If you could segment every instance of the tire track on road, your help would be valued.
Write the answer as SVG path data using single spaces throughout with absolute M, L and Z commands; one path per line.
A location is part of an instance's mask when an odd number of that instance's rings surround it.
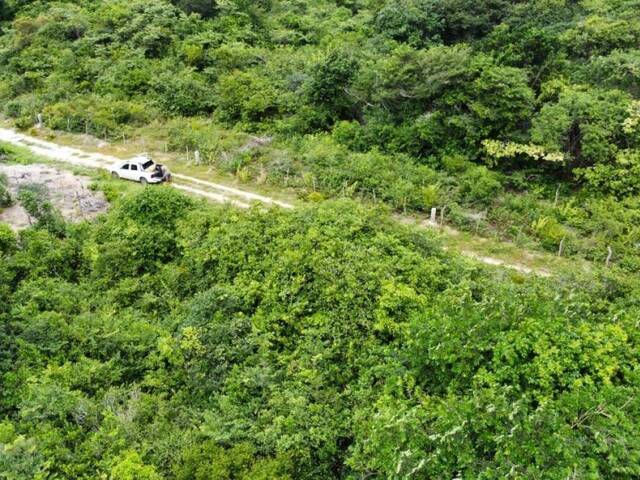
M 98 153 L 91 153 L 75 148 L 60 145 L 17 132 L 11 129 L 0 128 L 0 141 L 28 149 L 35 154 L 53 160 L 78 166 L 96 169 L 107 169 L 114 163 L 124 159 Z M 291 204 L 252 192 L 235 188 L 225 185 L 203 180 L 183 174 L 173 173 L 172 177 L 177 180 L 172 186 L 186 192 L 196 195 L 221 203 L 229 203 L 242 208 L 248 208 L 252 202 L 256 202 L 288 209 L 295 208 Z

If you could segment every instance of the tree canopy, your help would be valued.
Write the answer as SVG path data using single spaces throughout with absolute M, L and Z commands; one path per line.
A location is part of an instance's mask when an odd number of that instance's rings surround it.
M 637 315 L 638 282 L 612 272 L 590 279 L 545 280 L 485 271 L 443 251 L 431 235 L 394 224 L 383 211 L 366 209 L 347 200 L 294 211 L 252 209 L 246 212 L 196 203 L 169 188 L 148 189 L 118 201 L 112 212 L 94 224 L 68 225 L 61 236 L 45 219 L 18 236 L 0 228 L 0 379 L 0 461 L 2 478 L 225 479 L 356 478 L 567 478 L 632 478 L 638 475 L 640 435 Z
M 239 182 L 264 183 L 301 197 L 305 207 L 292 211 L 212 207 L 167 188 L 149 188 L 115 199 L 111 212 L 92 223 L 66 224 L 37 185 L 12 195 L 0 177 L 0 209 L 19 200 L 37 223 L 19 234 L 0 223 L 0 479 L 345 479 L 640 478 L 640 392 L 638 319 L 640 315 L 640 22 L 638 0 L 0 0 L 0 115 L 25 131 L 43 119 L 45 136 L 62 130 L 116 143 L 131 137 L 160 144 L 167 155 L 198 149 L 206 166 Z M 424 216 L 435 208 L 443 222 L 465 232 L 589 261 L 588 271 L 565 272 L 548 279 L 482 268 L 445 250 L 434 235 L 402 225 L 411 215 Z M 0 146 L 0 159 L 13 157 Z
M 636 171 L 640 137 L 638 72 L 640 24 L 635 1 L 495 0 L 322 0 L 216 1 L 122 0 L 78 1 L 6 0 L 0 15 L 0 98 L 3 113 L 22 129 L 33 126 L 39 113 L 48 127 L 114 140 L 155 134 L 171 151 L 200 150 L 203 161 L 244 181 L 267 182 L 279 188 L 294 188 L 301 197 L 322 198 L 345 196 L 384 202 L 399 212 L 428 212 L 435 207 L 450 211 L 449 221 L 466 230 L 469 216 L 491 211 L 483 229 L 497 237 L 538 244 L 542 248 L 558 250 L 557 238 L 533 227 L 548 218 L 563 229 L 569 252 L 600 262 L 610 246 L 633 269 L 638 267 L 638 231 L 619 236 L 624 225 L 603 229 L 598 214 L 617 202 L 613 216 L 622 223 L 635 214 L 628 207 L 637 204 L 640 185 Z M 249 150 L 239 147 L 248 134 L 273 140 L 272 148 Z M 557 191 L 561 198 L 576 197 L 575 203 L 558 208 Z M 531 213 L 523 216 L 520 203 L 527 203 Z

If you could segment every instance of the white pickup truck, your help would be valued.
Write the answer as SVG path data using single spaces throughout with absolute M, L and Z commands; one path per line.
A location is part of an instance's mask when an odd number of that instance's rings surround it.
M 145 155 L 141 155 L 127 160 L 119 161 L 112 165 L 109 169 L 112 177 L 136 181 L 144 185 L 150 183 L 159 183 L 171 180 L 171 175 L 168 169 L 163 165 L 155 163 L 152 159 Z

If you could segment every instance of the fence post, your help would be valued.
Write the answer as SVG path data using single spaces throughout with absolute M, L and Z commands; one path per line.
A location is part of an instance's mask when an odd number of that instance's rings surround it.
M 437 208 L 433 207 L 434 208 L 431 208 L 430 218 L 430 222 L 433 224 L 437 224 Z
M 608 255 L 607 256 L 605 264 L 607 268 L 608 266 L 609 268 L 613 253 L 613 252 L 611 247 L 609 246 L 607 246 Z
M 194 153 L 195 159 L 195 163 L 196 165 L 200 165 L 200 152 L 199 150 L 195 150 Z
M 557 189 L 556 189 L 554 202 L 553 207 L 556 208 L 559 200 L 560 189 L 560 185 L 558 185 Z
M 565 238 L 567 237 L 563 237 L 559 245 L 558 253 L 558 257 L 561 257 L 563 253 Z

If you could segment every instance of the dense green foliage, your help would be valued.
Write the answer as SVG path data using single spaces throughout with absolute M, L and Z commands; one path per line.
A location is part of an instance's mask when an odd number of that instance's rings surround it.
M 640 475 L 640 378 L 638 373 L 640 286 L 612 273 L 583 282 L 579 279 L 540 280 L 486 272 L 444 252 L 429 235 L 394 225 L 385 214 L 344 200 L 294 212 L 253 210 L 245 212 L 199 205 L 168 188 L 150 188 L 117 202 L 112 212 L 94 224 L 69 225 L 61 235 L 39 224 L 17 236 L 0 224 L 0 478 L 149 479 L 444 478 L 634 478 Z
M 13 199 L 10 191 L 8 185 L 8 177 L 4 174 L 0 173 L 0 209 L 4 208 L 9 207 L 13 204 Z
M 367 201 L 333 200 L 295 211 L 212 209 L 166 188 L 151 188 L 115 201 L 113 211 L 93 224 L 65 225 L 38 187 L 24 188 L 18 196 L 38 224 L 18 235 L 0 223 L 0 479 L 208 479 L 579 478 L 628 479 L 640 477 L 640 282 L 640 5 L 637 0 L 8 0 L 0 1 L 0 109 L 21 128 L 33 127 L 39 112 L 48 127 L 118 140 L 121 136 L 150 135 L 173 151 L 200 149 L 203 161 L 238 178 L 292 188 L 309 201 L 345 196 Z M 432 237 L 395 224 L 384 207 L 400 212 L 426 212 L 446 206 L 446 220 L 457 227 L 571 255 L 594 260 L 589 275 L 538 279 L 484 270 L 443 251 Z M 613 268 L 599 270 L 608 255 Z
M 614 163 L 618 155 L 638 145 L 637 71 L 640 25 L 633 1 L 486 1 L 403 0 L 338 2 L 246 1 L 131 1 L 115 0 L 60 2 L 19 0 L 7 2 L 0 63 L 3 67 L 0 94 L 7 101 L 5 112 L 28 124 L 37 112 L 44 112 L 51 126 L 84 129 L 87 122 L 99 133 L 150 120 L 153 115 L 213 115 L 223 122 L 242 122 L 247 129 L 301 134 L 331 130 L 339 121 L 356 122 L 340 141 L 362 151 L 376 147 L 392 153 L 403 151 L 421 159 L 447 151 L 465 152 L 472 160 L 483 157 L 482 141 L 489 139 L 536 144 L 565 155 L 567 169 Z
M 56 210 L 50 200 L 50 196 L 46 186 L 38 184 L 27 184 L 20 187 L 17 200 L 18 199 L 21 205 L 32 218 L 36 221 L 40 228 L 44 228 L 53 234 L 60 236 L 64 235 L 65 231 L 65 225 L 62 217 Z
M 611 246 L 616 260 L 631 270 L 640 268 L 637 245 L 640 241 L 636 213 L 640 191 L 640 49 L 640 19 L 636 0 L 533 0 L 512 2 L 504 0 L 258 0 L 83 0 L 79 1 L 5 0 L 0 11 L 0 96 L 3 112 L 23 128 L 33 125 L 38 112 L 51 127 L 118 139 L 122 133 L 132 135 L 152 123 L 172 150 L 200 149 L 204 160 L 244 181 L 251 179 L 291 187 L 312 200 L 347 195 L 387 203 L 399 211 L 425 211 L 446 205 L 456 226 L 475 228 L 497 236 L 556 251 L 563 237 L 566 252 L 601 261 Z M 253 149 L 244 131 L 275 140 Z M 483 209 L 490 213 L 480 226 L 467 219 Z

